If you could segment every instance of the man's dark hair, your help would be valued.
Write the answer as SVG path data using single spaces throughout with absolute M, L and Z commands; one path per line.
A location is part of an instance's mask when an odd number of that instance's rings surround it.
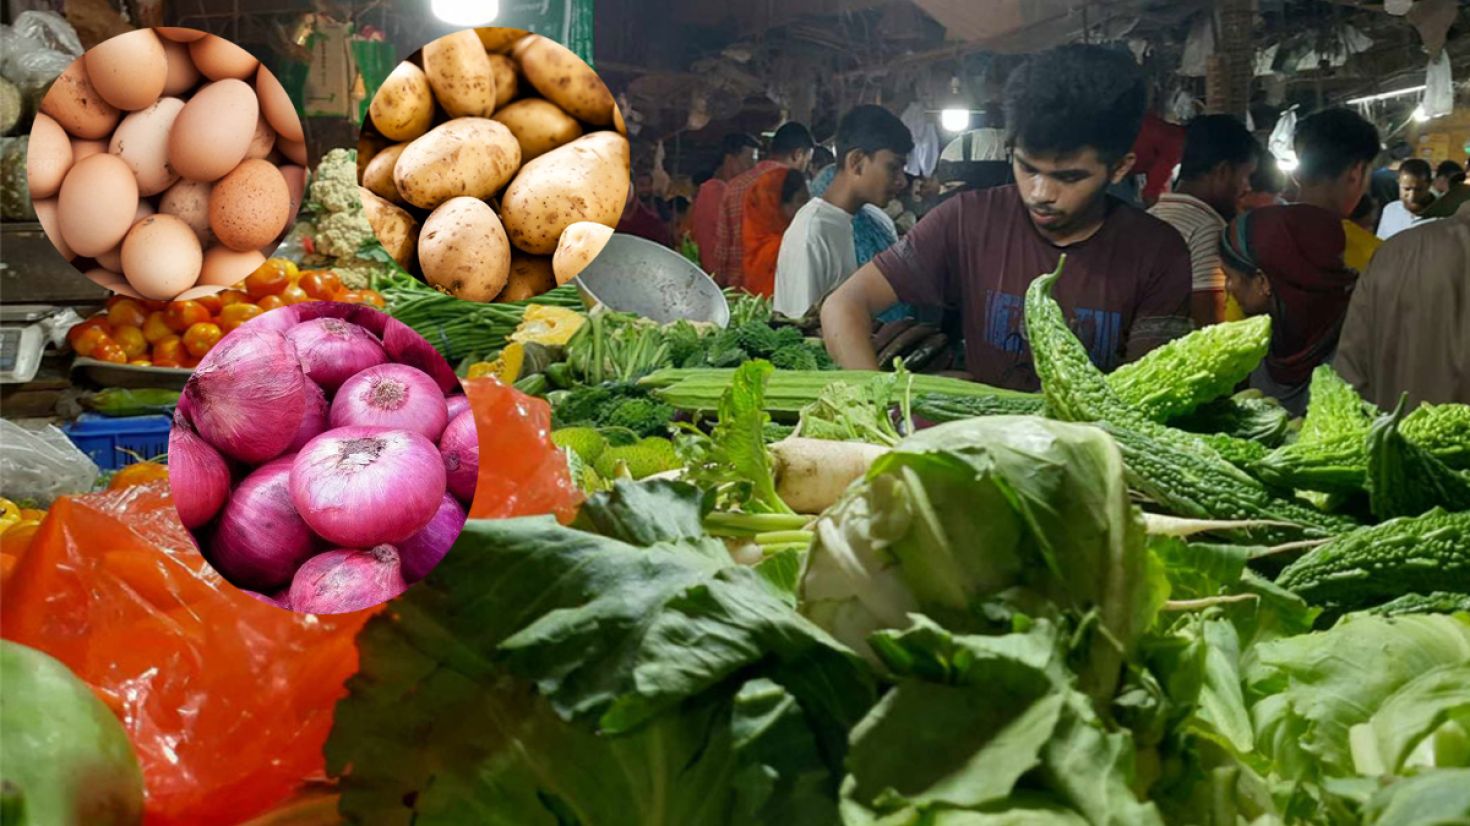
M 1398 171 L 1400 175 L 1408 174 L 1412 177 L 1423 179 L 1427 181 L 1434 177 L 1434 172 L 1428 161 L 1420 158 L 1410 158 L 1402 162 Z
M 1389 150 L 1389 157 L 1395 161 L 1404 161 L 1411 158 L 1413 153 L 1413 149 L 1407 141 L 1400 140 L 1395 142 Z
M 1287 183 L 1285 174 L 1280 168 L 1277 160 L 1273 154 L 1263 146 L 1258 146 L 1257 157 L 1257 168 L 1250 178 L 1251 189 L 1256 192 L 1279 194 L 1286 188 Z
M 1298 179 L 1306 181 L 1326 181 L 1338 178 L 1358 163 L 1370 164 L 1378 157 L 1381 147 L 1379 133 L 1374 125 L 1350 109 L 1338 107 L 1320 111 L 1304 119 L 1298 124 L 1294 142 L 1299 161 Z
M 914 143 L 911 133 L 898 117 L 882 106 L 869 104 L 857 106 L 846 113 L 839 122 L 836 138 L 838 164 L 844 164 L 849 154 L 856 150 L 870 157 L 882 150 L 888 150 L 896 154 L 905 155 L 912 151 Z
M 799 151 L 811 149 L 815 146 L 815 142 L 809 130 L 805 125 L 795 122 L 787 122 L 777 129 L 771 141 L 770 152 L 771 156 L 785 156 Z
M 1130 151 L 1141 127 L 1147 104 L 1147 85 L 1142 72 L 1128 53 L 1096 45 L 1070 44 L 1038 54 L 1014 71 L 1006 83 L 1003 100 L 1008 145 L 1028 152 L 1069 153 L 1091 146 L 1105 163 L 1114 163 Z
M 721 142 L 721 158 L 738 154 L 743 150 L 747 148 L 759 150 L 760 142 L 753 136 L 747 133 L 732 132 L 725 135 Z
M 800 192 L 806 188 L 807 182 L 805 177 L 798 169 L 788 169 L 782 185 L 781 196 L 781 203 L 787 203 Z
M 1445 177 L 1452 183 L 1464 183 L 1466 180 L 1466 171 L 1461 165 L 1451 160 L 1447 160 L 1440 163 L 1435 171 L 1435 177 Z
M 814 148 L 810 166 L 814 170 L 819 170 L 834 163 L 836 159 L 832 150 L 828 149 L 824 146 L 819 145 Z
M 1258 159 L 1259 143 L 1239 119 L 1230 115 L 1201 115 L 1190 122 L 1186 131 L 1186 141 L 1179 172 L 1180 180 L 1193 180 L 1208 174 L 1224 162 L 1232 166 L 1243 166 Z

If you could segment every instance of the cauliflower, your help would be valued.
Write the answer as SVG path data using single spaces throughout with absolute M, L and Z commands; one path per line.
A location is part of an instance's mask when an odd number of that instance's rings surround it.
M 309 190 L 309 199 L 317 212 L 337 213 L 348 212 L 361 213 L 362 207 L 358 190 L 356 152 L 355 148 L 336 148 L 329 151 L 323 158 L 316 169 Z
M 360 209 L 359 210 L 355 212 L 339 212 L 329 213 L 317 219 L 315 223 L 316 231 L 314 242 L 316 252 L 321 255 L 338 259 L 355 257 L 364 242 L 375 237 L 370 225 Z
M 328 152 L 314 172 L 308 191 L 307 209 L 314 215 L 308 264 L 316 266 L 330 266 L 349 289 L 363 289 L 371 287 L 376 277 L 390 275 L 392 268 L 382 262 L 359 256 L 364 245 L 376 244 L 377 240 L 363 210 L 357 183 L 356 149 L 336 148 Z

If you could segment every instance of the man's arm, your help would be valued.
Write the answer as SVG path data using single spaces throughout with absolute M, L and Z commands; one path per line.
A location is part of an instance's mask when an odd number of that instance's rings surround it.
M 872 261 L 862 266 L 826 299 L 821 310 L 822 333 L 828 353 L 839 366 L 846 369 L 876 370 L 879 366 L 872 344 L 871 327 L 873 317 L 898 302 L 898 297 L 888 280 Z

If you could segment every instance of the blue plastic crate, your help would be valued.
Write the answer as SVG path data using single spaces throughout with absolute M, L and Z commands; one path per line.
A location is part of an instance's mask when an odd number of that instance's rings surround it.
M 122 450 L 132 451 L 145 460 L 167 453 L 171 419 L 165 415 L 151 415 L 127 417 L 111 417 L 90 413 L 82 413 L 75 422 L 64 425 L 62 429 L 75 445 L 86 454 L 103 470 L 114 470 L 140 460 Z

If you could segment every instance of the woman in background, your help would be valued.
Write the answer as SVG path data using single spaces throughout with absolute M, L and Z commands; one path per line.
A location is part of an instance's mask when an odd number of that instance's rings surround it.
M 783 167 L 769 171 L 760 177 L 747 194 L 742 231 L 744 280 L 742 286 L 748 292 L 768 298 L 774 297 L 775 274 L 782 238 L 794 215 L 811 198 L 804 175 L 800 171 Z

